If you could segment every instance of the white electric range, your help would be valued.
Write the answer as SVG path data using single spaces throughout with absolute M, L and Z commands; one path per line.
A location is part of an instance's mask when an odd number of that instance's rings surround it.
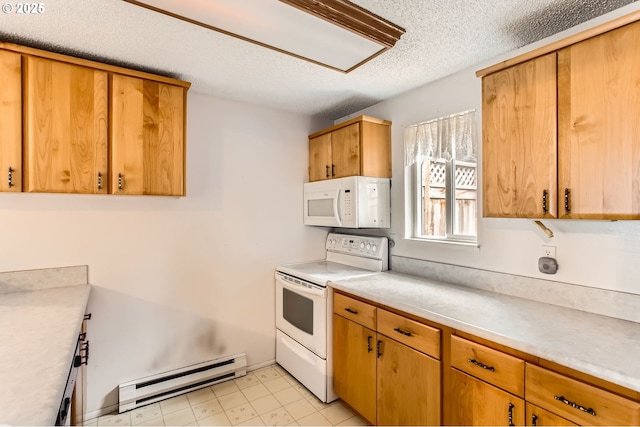
M 333 303 L 331 288 L 326 287 L 328 282 L 373 274 L 388 269 L 388 239 L 384 237 L 372 237 L 329 233 L 326 242 L 326 258 L 322 260 L 277 266 L 275 274 L 276 302 L 276 361 L 323 402 L 330 402 L 338 398 L 333 391 L 332 319 Z

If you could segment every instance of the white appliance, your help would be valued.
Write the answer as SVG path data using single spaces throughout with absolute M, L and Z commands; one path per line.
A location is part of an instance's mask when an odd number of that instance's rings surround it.
M 276 308 L 276 361 L 323 402 L 330 402 L 338 398 L 333 391 L 333 301 L 331 289 L 326 286 L 329 281 L 364 276 L 388 270 L 388 239 L 384 237 L 369 237 L 329 233 L 326 242 L 326 258 L 322 260 L 277 266 L 275 274 Z
M 304 183 L 304 225 L 353 228 L 390 228 L 390 178 L 380 178 L 353 176 L 342 178 Z

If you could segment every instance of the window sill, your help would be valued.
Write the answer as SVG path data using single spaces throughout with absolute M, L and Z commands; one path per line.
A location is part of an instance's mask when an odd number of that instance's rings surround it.
M 480 247 L 479 243 L 476 241 L 459 240 L 445 239 L 436 239 L 418 238 L 412 237 L 410 238 L 402 238 L 402 240 L 412 242 L 430 243 L 441 245 L 441 244 L 448 245 L 464 247 L 472 248 L 476 248 L 476 249 Z

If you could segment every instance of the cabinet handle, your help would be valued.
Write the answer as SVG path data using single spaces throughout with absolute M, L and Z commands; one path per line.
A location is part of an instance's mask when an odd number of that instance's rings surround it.
M 358 313 L 359 312 L 350 308 L 345 308 L 345 312 L 346 311 L 352 314 L 357 315 Z
M 548 192 L 545 188 L 543 191 L 542 200 L 542 207 L 543 213 L 545 216 L 548 212 L 547 200 L 548 196 Z
M 591 408 L 586 408 L 582 406 L 568 400 L 563 397 L 565 396 L 555 396 L 554 394 L 554 399 L 559 401 L 567 405 L 580 410 L 589 414 L 596 416 L 596 412 Z
M 98 172 L 97 185 L 98 190 L 101 190 L 102 188 L 102 176 L 101 172 Z
M 489 366 L 477 361 L 474 359 L 468 359 L 468 363 L 469 362 L 484 369 L 494 372 L 495 370 L 493 366 Z
M 330 166 L 326 165 L 326 178 L 329 178 L 329 167 Z
M 332 164 L 331 166 L 331 170 L 332 172 L 331 171 L 332 176 L 335 176 L 335 164 Z
M 510 403 L 509 402 L 508 417 L 508 425 L 510 426 L 514 426 L 513 419 L 513 410 L 515 406 L 514 404 Z
M 395 331 L 399 333 L 408 337 L 410 337 L 412 335 L 411 332 L 403 330 L 399 328 L 394 328 L 394 332 Z
M 379 340 L 377 342 L 377 349 L 376 347 L 377 353 L 377 358 L 380 358 L 382 355 L 382 342 L 383 341 Z
M 118 189 L 121 190 L 123 189 L 123 177 L 122 173 L 119 173 L 118 176 Z
M 372 352 L 372 336 L 368 336 L 367 341 L 367 347 L 368 353 Z
M 571 210 L 570 207 L 570 190 L 567 188 L 565 188 L 564 193 L 565 209 L 565 213 L 568 214 L 569 214 Z
M 8 170 L 8 187 L 10 188 L 14 186 L 13 181 L 13 175 L 14 169 L 11 167 L 9 167 Z
M 532 426 L 537 426 L 537 419 L 538 419 L 537 415 L 533 414 L 532 417 Z

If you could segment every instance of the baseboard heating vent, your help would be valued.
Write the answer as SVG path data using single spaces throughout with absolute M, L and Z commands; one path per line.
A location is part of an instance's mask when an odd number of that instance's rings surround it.
M 120 384 L 119 389 L 119 413 L 145 405 L 169 398 L 230 379 L 236 378 L 246 375 L 246 354 L 242 353 L 234 356 L 225 357 L 163 373 Z

